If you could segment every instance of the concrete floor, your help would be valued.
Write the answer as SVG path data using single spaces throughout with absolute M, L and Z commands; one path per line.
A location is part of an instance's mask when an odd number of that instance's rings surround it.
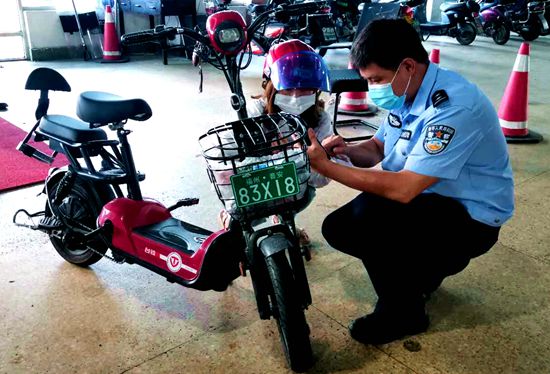
M 60 258 L 43 234 L 12 226 L 12 212 L 21 207 L 40 209 L 45 201 L 37 196 L 40 185 L 0 194 L 0 373 L 278 373 L 287 371 L 274 321 L 259 321 L 249 278 L 240 278 L 224 293 L 194 291 L 166 282 L 163 278 L 136 266 L 118 265 L 104 259 L 87 270 L 74 267 Z M 320 190 L 314 203 L 298 216 L 298 223 L 306 229 L 314 241 L 313 260 L 306 265 L 314 301 L 307 313 L 316 363 L 311 373 L 550 373 L 550 148 L 547 141 L 537 145 L 510 145 L 515 176 L 517 209 L 514 218 L 503 227 L 498 244 L 486 255 L 473 261 L 464 272 L 446 280 L 427 305 L 433 321 L 428 332 L 411 338 L 421 345 L 420 352 L 409 352 L 400 341 L 380 346 L 364 346 L 350 339 L 346 327 L 351 319 L 369 312 L 377 299 L 360 262 L 330 249 L 320 235 L 320 225 L 325 215 L 357 194 L 335 182 Z M 38 65 L 58 68 L 73 87 L 73 93 L 54 93 L 50 113 L 75 114 L 76 94 L 84 90 L 102 90 L 141 97 L 149 102 L 155 114 L 149 122 L 129 124 L 138 168 L 148 175 L 142 186 L 144 194 L 169 204 L 182 197 L 197 196 L 202 200 L 198 206 L 176 211 L 178 217 L 214 230 L 218 226 L 215 218 L 221 206 L 208 182 L 196 138 L 209 128 L 235 118 L 228 103 L 228 91 L 218 71 L 206 69 L 203 94 L 197 94 L 198 74 L 188 61 L 172 57 L 168 66 L 162 65 L 160 56 L 141 56 L 126 64 L 107 65 L 78 61 L 48 63 L 6 62 L 0 70 L 0 101 L 8 101 L 10 110 L 0 115 L 27 130 L 32 125 L 38 93 L 23 90 L 26 75 Z M 440 48 L 442 67 L 454 69 L 478 84 L 498 106 L 521 42 L 516 38 L 502 47 L 483 37 L 467 48 L 448 38 L 433 39 L 426 43 L 427 49 Z M 550 73 L 550 39 L 544 38 L 532 43 L 530 83 L 530 127 L 550 139 Z M 258 59 L 242 74 L 246 94 L 258 93 L 262 61 Z M 328 63 L 335 68 L 347 66 L 346 51 L 337 51 L 327 54 Z

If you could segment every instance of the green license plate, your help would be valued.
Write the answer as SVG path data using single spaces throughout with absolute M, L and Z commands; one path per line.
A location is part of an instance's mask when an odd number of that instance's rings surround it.
M 240 174 L 232 175 L 230 179 L 237 206 L 240 208 L 291 196 L 298 194 L 299 190 L 299 184 L 294 162 L 290 162 L 282 164 L 252 171 L 248 171 Z

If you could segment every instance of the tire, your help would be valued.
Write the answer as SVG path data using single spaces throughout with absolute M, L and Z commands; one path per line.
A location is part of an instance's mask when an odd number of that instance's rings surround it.
M 288 364 L 292 370 L 299 372 L 303 372 L 310 368 L 313 362 L 311 344 L 309 338 L 309 327 L 306 321 L 304 311 L 299 300 L 295 283 L 291 269 L 284 251 L 273 254 L 266 258 L 267 267 L 272 286 L 271 299 L 272 308 L 278 327 L 281 341 Z
M 475 39 L 477 34 L 476 29 L 472 24 L 468 23 L 462 23 L 457 26 L 457 31 L 456 38 L 458 42 L 462 45 L 468 45 L 472 43 Z
M 62 216 L 68 221 L 76 226 L 82 225 L 89 229 L 96 229 L 96 220 L 100 212 L 103 205 L 114 198 L 114 194 L 110 188 L 95 186 L 94 190 L 98 195 L 100 202 L 92 191 L 90 185 L 77 178 L 74 183 L 71 189 L 59 204 L 50 206 L 47 202 L 45 210 L 45 216 L 50 217 L 54 216 L 58 217 Z M 103 254 L 108 250 L 107 246 L 101 239 L 96 239 L 89 242 L 87 246 L 92 247 L 97 251 L 95 252 L 79 243 L 84 233 L 72 229 L 66 226 L 60 229 L 55 234 L 50 236 L 50 241 L 58 253 L 68 262 L 82 267 L 86 267 L 95 263 L 101 259 Z M 53 203 L 59 184 L 60 179 L 48 187 L 48 200 Z M 83 226 L 82 231 L 88 231 Z
M 540 35 L 539 31 L 537 27 L 529 27 L 531 28 L 520 30 L 519 32 L 520 36 L 524 39 L 524 41 L 530 42 L 536 40 L 539 36 Z
M 509 41 L 510 37 L 510 30 L 504 24 L 500 23 L 495 23 L 492 27 L 492 35 L 491 35 L 494 42 L 498 45 L 503 45 L 505 44 Z

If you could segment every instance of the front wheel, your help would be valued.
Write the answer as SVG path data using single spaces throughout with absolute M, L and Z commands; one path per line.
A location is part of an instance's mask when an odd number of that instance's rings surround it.
M 495 23 L 492 27 L 492 33 L 491 35 L 494 42 L 499 45 L 503 45 L 507 43 L 510 38 L 510 31 L 507 26 L 501 23 Z
M 472 43 L 475 39 L 477 34 L 476 29 L 471 23 L 462 23 L 457 26 L 457 33 L 456 38 L 458 42 L 462 45 L 468 45 Z
M 103 205 L 114 198 L 112 190 L 102 186 L 96 186 L 92 189 L 91 185 L 77 178 L 68 192 L 62 192 L 63 180 L 59 180 L 48 187 L 48 199 L 52 204 L 46 203 L 45 217 L 56 217 L 66 223 L 51 233 L 50 240 L 56 250 L 66 261 L 82 267 L 86 267 L 99 261 L 107 250 L 106 244 L 100 238 L 85 240 L 84 235 L 96 228 L 96 220 Z M 58 193 L 66 195 L 59 199 L 55 198 Z M 58 199 L 58 203 L 52 203 Z
M 284 251 L 273 254 L 266 258 L 267 269 L 271 280 L 272 286 L 271 301 L 273 313 L 276 319 L 284 352 L 288 363 L 291 369 L 297 372 L 302 372 L 307 370 L 313 363 L 311 346 L 309 338 L 309 328 L 306 321 L 304 311 L 301 305 L 298 293 L 299 287 L 295 283 L 292 271 Z

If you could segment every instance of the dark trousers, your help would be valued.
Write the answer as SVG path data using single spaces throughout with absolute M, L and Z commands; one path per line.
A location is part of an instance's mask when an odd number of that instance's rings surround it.
M 379 298 L 377 308 L 382 305 L 402 309 L 424 307 L 424 294 L 434 290 L 445 277 L 462 271 L 468 264 L 471 259 L 488 251 L 497 241 L 500 228 L 487 225 L 472 219 L 462 204 L 454 199 L 435 194 L 421 194 L 407 204 L 397 202 L 367 193 L 361 193 L 355 199 L 328 215 L 322 224 L 322 234 L 329 244 L 336 249 L 362 260 Z

